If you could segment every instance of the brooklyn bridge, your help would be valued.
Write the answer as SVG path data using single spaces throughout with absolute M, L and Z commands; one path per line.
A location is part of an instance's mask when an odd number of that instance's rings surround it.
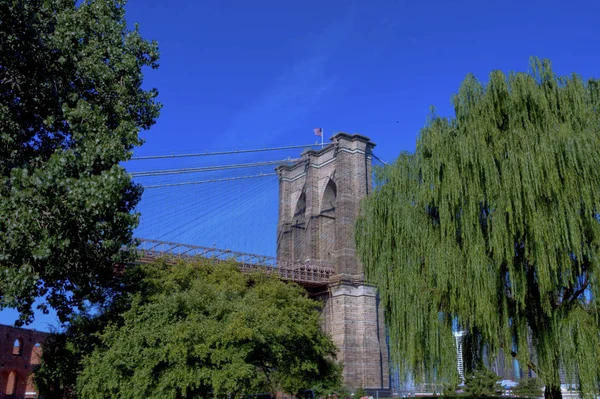
M 274 255 L 260 255 L 231 248 L 220 248 L 216 245 L 199 245 L 189 242 L 202 235 L 207 241 L 220 234 L 218 227 L 229 226 L 231 231 L 226 237 L 240 236 L 239 231 L 257 240 L 244 246 L 264 248 L 263 241 L 271 239 L 264 234 L 269 232 L 268 226 L 257 231 L 247 228 L 251 224 L 246 219 L 259 218 L 264 222 L 270 220 L 263 214 L 270 206 L 243 209 L 261 189 L 259 185 L 247 185 L 248 191 L 237 197 L 239 186 L 221 194 L 221 199 L 179 220 L 167 215 L 163 221 L 146 219 L 142 202 L 142 224 L 138 233 L 150 235 L 139 239 L 139 262 L 150 262 L 160 257 L 172 261 L 202 257 L 221 261 L 234 260 L 242 271 L 263 270 L 299 284 L 305 288 L 312 297 L 323 302 L 323 329 L 330 334 L 338 349 L 338 360 L 344 364 L 343 376 L 347 387 L 383 390 L 389 389 L 389 364 L 383 313 L 378 301 L 376 288 L 366 283 L 362 266 L 356 256 L 354 241 L 354 223 L 359 211 L 360 200 L 371 192 L 375 144 L 367 137 L 355 134 L 338 133 L 325 145 L 287 147 L 214 153 L 170 155 L 132 158 L 135 162 L 196 157 L 235 155 L 291 149 L 300 152 L 299 148 L 305 148 L 300 156 L 281 160 L 264 160 L 223 165 L 209 165 L 162 170 L 132 171 L 132 176 L 144 184 L 146 191 L 144 195 L 155 201 L 151 214 L 155 212 L 168 214 L 167 198 L 173 198 L 172 194 L 153 194 L 187 186 L 206 186 L 242 181 L 257 181 L 276 176 L 278 183 L 278 211 Z M 192 181 L 148 181 L 143 179 L 240 169 L 247 173 Z M 179 231 L 178 240 L 164 240 L 165 231 Z M 248 170 L 255 167 L 271 169 L 262 173 L 248 174 Z M 198 193 L 183 201 L 189 205 L 199 198 Z M 224 212 L 233 212 L 227 223 L 222 222 Z M 205 197 L 218 197 L 220 193 L 213 191 Z M 192 229 L 196 234 L 184 233 Z M 222 209 L 215 215 L 213 209 Z

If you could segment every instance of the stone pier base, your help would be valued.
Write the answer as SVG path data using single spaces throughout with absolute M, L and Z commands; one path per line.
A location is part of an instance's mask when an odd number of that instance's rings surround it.
M 345 385 L 352 389 L 362 388 L 367 389 L 389 389 L 389 377 L 388 354 L 383 316 L 383 310 L 379 307 L 376 288 L 362 283 L 351 283 L 340 281 L 330 285 L 328 294 L 322 298 L 325 304 L 323 309 L 324 327 L 325 331 L 330 334 L 339 351 L 338 358 L 344 365 L 343 375 Z

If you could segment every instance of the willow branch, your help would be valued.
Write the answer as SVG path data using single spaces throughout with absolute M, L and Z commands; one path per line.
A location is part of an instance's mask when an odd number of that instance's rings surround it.
M 529 360 L 530 361 L 527 361 L 526 365 L 537 374 L 538 374 L 538 367 L 533 363 Z M 511 350 L 510 353 L 512 357 L 518 360 L 516 352 Z M 504 351 L 505 347 L 504 344 L 500 344 L 500 346 Z

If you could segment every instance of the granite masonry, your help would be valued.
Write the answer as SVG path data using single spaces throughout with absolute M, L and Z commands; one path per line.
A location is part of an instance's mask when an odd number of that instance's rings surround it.
M 334 266 L 337 274 L 331 278 L 326 290 L 310 293 L 324 302 L 323 316 L 324 330 L 328 332 L 339 349 L 338 358 L 344 365 L 344 385 L 355 389 L 360 387 L 371 390 L 389 389 L 388 351 L 382 310 L 379 305 L 376 288 L 365 283 L 363 267 L 357 259 L 354 240 L 354 224 L 359 211 L 360 200 L 372 190 L 372 150 L 375 145 L 367 136 L 339 133 L 331 138 L 331 143 L 319 150 L 307 150 L 302 155 L 302 160 L 292 165 L 283 165 L 277 168 L 279 179 L 279 215 L 277 245 L 277 258 Z

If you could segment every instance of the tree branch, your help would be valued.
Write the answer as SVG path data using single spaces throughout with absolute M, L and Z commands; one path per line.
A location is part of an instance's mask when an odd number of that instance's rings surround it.
M 582 294 L 584 293 L 587 288 L 589 284 L 589 274 L 586 274 L 586 276 L 583 284 L 581 288 L 573 293 L 571 297 L 571 301 L 575 300 L 576 299 Z
M 572 286 L 570 286 L 564 290 L 562 297 L 553 307 L 555 309 L 566 304 L 571 303 L 581 296 L 589 286 L 589 276 L 586 272 L 584 283 L 582 285 L 578 290 L 574 290 Z
M 526 365 L 531 369 L 537 374 L 538 374 L 538 367 L 529 360 L 530 361 L 527 361 Z M 518 360 L 517 355 L 517 353 L 511 350 L 510 353 L 512 357 Z M 500 344 L 500 346 L 504 351 L 505 347 L 504 344 Z

